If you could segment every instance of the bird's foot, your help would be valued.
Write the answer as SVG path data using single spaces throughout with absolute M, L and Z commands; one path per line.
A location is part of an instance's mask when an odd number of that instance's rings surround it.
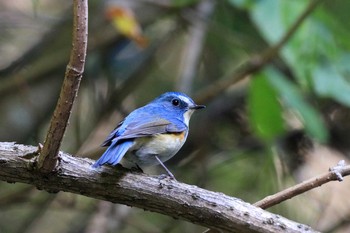
M 159 180 L 170 179 L 176 181 L 177 181 L 175 177 L 172 173 L 168 174 L 162 174 L 157 177 Z

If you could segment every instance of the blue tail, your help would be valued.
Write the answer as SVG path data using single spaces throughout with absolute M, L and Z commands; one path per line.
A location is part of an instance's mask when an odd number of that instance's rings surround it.
M 112 143 L 104 153 L 93 165 L 94 169 L 95 168 L 107 163 L 108 164 L 115 165 L 119 163 L 128 150 L 133 144 L 134 143 L 132 140 L 128 141 L 125 141 L 119 144 L 117 144 L 117 141 L 112 140 Z

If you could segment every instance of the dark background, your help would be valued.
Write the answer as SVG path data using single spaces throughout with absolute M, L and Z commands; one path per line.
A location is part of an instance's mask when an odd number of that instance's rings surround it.
M 89 1 L 89 35 L 87 60 L 83 79 L 61 150 L 75 155 L 97 159 L 104 151 L 99 146 L 110 132 L 125 115 L 166 91 L 184 91 L 200 104 L 208 105 L 206 109 L 195 113 L 192 118 L 189 137 L 184 147 L 167 165 L 179 181 L 231 195 L 253 203 L 270 194 L 327 171 L 341 159 L 348 161 L 349 152 L 350 104 L 350 29 L 349 1 L 323 1 L 306 19 L 274 58 L 260 70 L 251 72 L 241 80 L 208 97 L 205 90 L 216 85 L 219 80 L 232 79 L 245 65 L 258 63 L 265 56 L 263 52 L 280 41 L 311 1 L 297 0 L 236 0 L 208 1 L 181 0 L 174 1 L 140 0 L 136 1 Z M 55 106 L 71 48 L 72 6 L 70 1 L 31 0 L 9 1 L 1 0 L 0 7 L 0 140 L 35 145 L 44 141 L 51 115 Z M 0 183 L 0 233 L 30 232 L 202 232 L 204 228 L 185 222 L 142 210 L 96 200 L 68 193 L 49 194 L 29 185 Z M 269 210 L 308 225 L 324 232 L 348 232 L 350 211 L 349 182 L 345 177 L 345 182 L 328 184 L 274 207 Z M 128 16 L 113 19 L 106 17 L 108 11 L 118 5 L 126 12 L 132 12 L 143 31 L 136 35 L 147 37 L 148 44 L 141 48 L 136 42 L 113 26 L 113 21 L 128 21 Z M 164 172 L 156 167 L 145 171 L 153 175 Z M 130 25 L 129 30 L 139 27 Z

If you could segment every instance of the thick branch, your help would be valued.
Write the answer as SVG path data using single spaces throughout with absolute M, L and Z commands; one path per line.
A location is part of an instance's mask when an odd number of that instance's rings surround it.
M 254 206 L 261 207 L 259 208 L 265 209 L 280 203 L 284 201 L 292 198 L 305 192 L 320 186 L 331 181 L 342 181 L 342 177 L 350 175 L 350 166 L 344 166 L 338 165 L 337 167 L 331 168 L 329 172 L 315 177 L 294 186 L 277 193 L 273 195 L 268 196 L 265 198 L 255 203 L 254 202 Z
M 38 168 L 44 172 L 50 172 L 55 168 L 58 158 L 58 153 L 71 112 L 73 104 L 77 94 L 84 69 L 87 45 L 87 35 L 88 9 L 87 0 L 74 0 L 74 14 L 72 47 L 70 60 L 67 66 L 66 72 L 59 99 L 52 117 L 49 130 L 41 153 L 38 162 Z
M 130 172 L 126 169 L 118 168 L 104 167 L 100 170 L 96 170 L 91 167 L 93 160 L 74 157 L 60 152 L 60 161 L 55 171 L 48 174 L 41 173 L 34 169 L 35 154 L 36 148 L 32 146 L 16 145 L 12 143 L 0 143 L 0 180 L 11 182 L 20 182 L 34 185 L 39 188 L 51 192 L 66 191 L 112 202 L 133 206 L 167 215 L 226 232 L 303 232 L 307 231 L 311 233 L 315 231 L 309 227 L 268 212 L 232 197 L 202 189 L 195 186 L 181 183 L 168 179 L 164 179 L 144 174 Z
M 280 50 L 289 40 L 294 34 L 304 21 L 323 0 L 312 0 L 301 15 L 297 19 L 294 23 L 277 44 L 263 51 L 260 55 L 254 56 L 249 60 L 246 64 L 242 65 L 240 69 L 236 71 L 236 73 L 229 78 L 221 79 L 198 93 L 195 98 L 196 102 L 203 103 L 207 102 L 216 96 L 220 94 L 229 87 L 234 84 L 250 75 L 259 71 L 266 65 L 272 61 L 278 55 Z

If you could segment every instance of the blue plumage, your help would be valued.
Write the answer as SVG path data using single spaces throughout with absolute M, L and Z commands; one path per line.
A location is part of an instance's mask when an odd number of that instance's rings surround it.
M 107 163 L 107 164 L 116 165 L 120 162 L 123 157 L 128 150 L 133 144 L 134 143 L 133 140 L 129 140 L 119 143 L 117 143 L 117 140 L 114 140 L 104 153 L 99 160 L 94 163 L 93 166 L 95 168 Z
M 160 164 L 171 174 L 162 163 L 174 156 L 184 143 L 187 137 L 190 118 L 194 110 L 204 108 L 205 106 L 195 104 L 193 100 L 185 94 L 177 92 L 168 92 L 163 94 L 148 104 L 131 112 L 110 134 L 102 144 L 102 146 L 109 146 L 108 148 L 98 161 L 92 167 L 98 167 L 104 164 L 109 164 L 114 165 L 118 164 L 125 155 L 125 159 L 137 166 L 146 166 Z M 132 153 L 125 154 L 129 151 Z

